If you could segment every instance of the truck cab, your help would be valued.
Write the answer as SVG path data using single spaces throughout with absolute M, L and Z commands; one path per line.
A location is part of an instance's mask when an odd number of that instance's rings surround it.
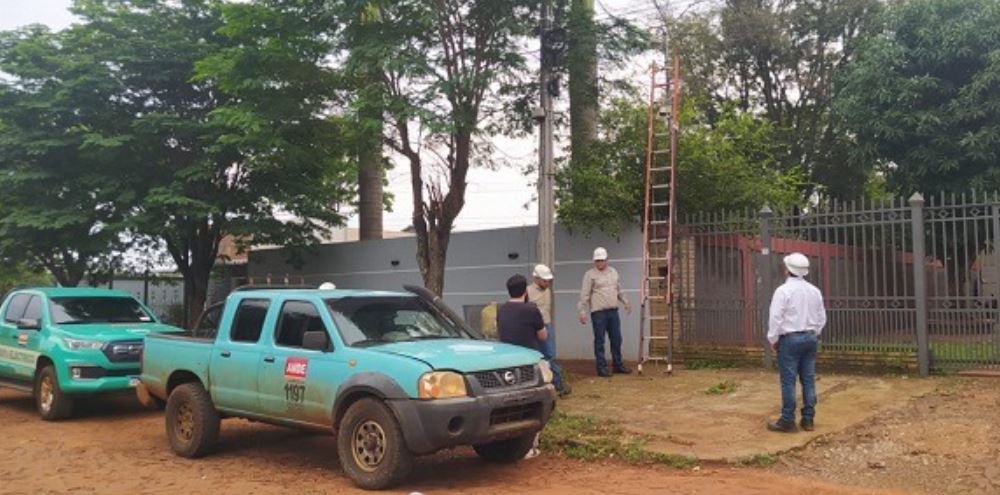
M 0 385 L 34 394 L 39 415 L 44 420 L 64 419 L 72 414 L 74 400 L 83 396 L 113 392 L 130 391 L 137 385 L 144 339 L 147 334 L 181 332 L 181 329 L 162 324 L 151 311 L 126 292 L 102 289 L 50 287 L 16 290 L 8 295 L 0 308 Z
M 555 394 L 547 364 L 535 350 L 479 339 L 439 303 L 414 293 L 334 290 L 251 290 L 232 293 L 222 307 L 210 308 L 189 336 L 161 335 L 147 339 L 139 395 L 166 401 L 166 432 L 172 448 L 179 456 L 198 457 L 213 449 L 222 417 L 241 417 L 275 424 L 331 432 L 337 436 L 338 455 L 346 473 L 359 486 L 372 489 L 385 488 L 400 482 L 412 468 L 413 457 L 458 445 L 471 445 L 486 459 L 510 463 L 523 457 L 553 410 Z

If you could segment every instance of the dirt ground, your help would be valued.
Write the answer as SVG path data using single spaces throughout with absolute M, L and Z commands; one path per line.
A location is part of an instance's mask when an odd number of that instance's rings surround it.
M 83 405 L 76 419 L 58 423 L 44 423 L 37 418 L 29 395 L 0 389 L 0 494 L 186 494 L 240 495 L 282 493 L 355 493 L 338 466 L 332 437 L 234 420 L 224 422 L 220 451 L 205 459 L 187 460 L 173 456 L 164 437 L 162 413 L 142 410 L 131 399 L 104 400 Z M 849 488 L 779 472 L 706 465 L 684 471 L 652 466 L 629 466 L 618 463 L 585 463 L 548 455 L 511 466 L 495 466 L 479 461 L 469 449 L 460 449 L 421 459 L 410 482 L 395 493 L 420 493 L 507 494 L 511 493 L 636 494 L 670 493 L 685 494 L 832 494 L 891 493 L 862 488 Z
M 909 379 L 898 376 L 821 375 L 817 381 L 818 397 L 816 432 L 791 435 L 771 433 L 765 430 L 766 422 L 777 418 L 780 412 L 780 392 L 777 373 L 754 370 L 677 370 L 671 377 L 656 371 L 655 367 L 644 375 L 616 376 L 610 379 L 587 376 L 575 376 L 573 393 L 560 403 L 560 410 L 572 414 L 586 415 L 613 421 L 624 430 L 648 437 L 647 449 L 660 452 L 693 456 L 704 461 L 738 461 L 762 454 L 775 454 L 802 447 L 816 439 L 848 428 L 907 404 L 910 399 L 931 392 L 941 384 L 939 379 Z
M 906 403 L 894 412 L 880 415 L 837 434 L 816 441 L 806 448 L 783 457 L 772 471 L 869 487 L 897 487 L 913 493 L 942 494 L 1000 494 L 1000 379 L 946 379 L 934 393 Z

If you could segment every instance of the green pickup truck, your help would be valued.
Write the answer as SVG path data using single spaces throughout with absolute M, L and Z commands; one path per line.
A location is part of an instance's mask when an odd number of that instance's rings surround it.
M 221 418 L 234 417 L 335 433 L 339 462 L 355 484 L 365 489 L 382 489 L 400 483 L 410 472 L 415 456 L 458 445 L 472 445 L 483 459 L 511 463 L 524 457 L 552 413 L 556 397 L 547 363 L 533 350 L 479 339 L 450 309 L 417 288 L 408 293 L 336 290 L 245 290 L 232 293 L 224 305 L 208 308 L 193 332 L 183 336 L 161 334 L 147 337 L 140 384 L 136 392 L 143 401 L 166 400 L 166 433 L 173 451 L 183 457 L 196 457 L 208 453 L 217 441 Z
M 86 288 L 51 288 L 16 289 L 6 297 L 0 309 L 0 386 L 33 393 L 39 415 L 45 420 L 58 420 L 71 416 L 75 398 L 99 393 L 129 391 L 138 384 L 139 364 L 145 335 L 152 333 L 181 332 L 181 329 L 159 323 L 154 315 L 130 294 L 121 291 Z

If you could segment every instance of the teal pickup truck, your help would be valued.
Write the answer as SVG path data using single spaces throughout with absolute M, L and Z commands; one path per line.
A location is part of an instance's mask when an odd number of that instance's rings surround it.
M 383 489 L 399 483 L 409 474 L 415 456 L 458 445 L 472 445 L 482 458 L 498 462 L 513 462 L 524 457 L 553 410 L 556 396 L 547 364 L 534 350 L 479 339 L 452 311 L 421 289 L 408 288 L 409 292 L 257 289 L 233 292 L 223 305 L 208 308 L 196 328 L 187 336 L 151 335 L 147 338 L 138 396 L 147 401 L 166 400 L 166 433 L 173 451 L 183 457 L 196 457 L 209 453 L 218 438 L 221 418 L 238 417 L 280 425 L 335 432 L 339 463 L 355 484 L 365 489 Z
M 33 393 L 39 415 L 45 420 L 64 419 L 72 415 L 74 398 L 99 393 L 129 391 L 138 384 L 139 366 L 144 337 L 151 333 L 181 332 L 181 329 L 159 323 L 154 315 L 130 294 L 121 291 L 86 288 L 52 288 L 15 289 L 6 297 L 0 310 L 0 386 Z

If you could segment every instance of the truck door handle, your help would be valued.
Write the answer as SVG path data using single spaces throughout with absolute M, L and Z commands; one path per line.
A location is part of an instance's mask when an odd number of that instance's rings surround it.
M 267 363 L 274 363 L 275 361 L 275 357 L 271 356 L 267 356 L 262 360 Z
M 231 356 L 231 352 L 229 351 L 223 351 L 220 353 L 221 357 L 228 358 Z

